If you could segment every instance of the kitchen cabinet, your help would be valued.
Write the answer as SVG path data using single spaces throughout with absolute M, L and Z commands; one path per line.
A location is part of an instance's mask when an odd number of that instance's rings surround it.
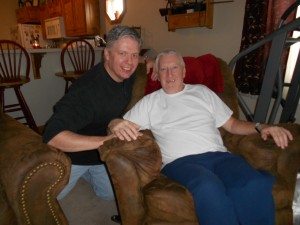
M 189 12 L 191 13 L 172 14 L 170 10 L 167 16 L 168 22 L 168 30 L 170 31 L 174 31 L 177 29 L 183 28 L 198 27 L 206 27 L 212 29 L 213 25 L 213 7 L 212 0 L 206 0 L 204 4 L 204 9 L 199 11 Z
M 44 20 L 46 19 L 63 16 L 64 20 L 66 35 L 70 37 L 83 36 L 89 36 L 98 35 L 100 31 L 100 17 L 99 0 L 52 0 L 41 6 L 28 6 L 20 8 L 16 10 L 17 22 L 20 23 L 25 23 L 42 24 L 43 36 L 45 36 L 45 31 Z
M 43 35 L 45 38 L 45 31 L 44 20 L 47 19 L 55 17 L 62 16 L 62 13 L 61 0 L 50 0 L 52 1 L 47 1 L 47 3 L 39 6 L 25 6 L 16 10 L 17 23 L 21 23 L 38 24 L 42 24 Z
M 74 36 L 85 36 L 96 35 L 100 33 L 100 29 L 99 0 L 62 0 L 62 11 L 64 20 L 66 35 L 71 37 Z
M 24 7 L 16 9 L 17 24 L 18 23 L 24 23 L 39 24 L 40 22 L 40 7 L 38 6 L 24 6 Z
M 61 0 L 52 0 L 51 2 L 47 2 L 46 7 L 47 14 L 47 18 L 50 18 L 62 16 L 62 13 Z
M 62 11 L 61 0 L 51 0 L 53 1 L 48 1 L 47 3 L 40 6 L 40 19 L 41 23 L 46 19 L 57 17 L 63 16 L 62 15 Z

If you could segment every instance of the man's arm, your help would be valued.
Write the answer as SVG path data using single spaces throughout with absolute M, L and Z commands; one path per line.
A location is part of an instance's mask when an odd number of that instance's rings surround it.
M 99 146 L 103 145 L 104 141 L 108 140 L 114 137 L 114 135 L 102 136 L 92 136 L 80 135 L 70 131 L 62 131 L 53 137 L 47 144 L 48 144 L 65 152 L 73 152 L 84 151 L 93 149 L 97 149 Z
M 158 76 L 155 66 L 155 59 L 151 57 L 145 56 L 140 56 L 139 61 L 139 63 L 145 63 L 146 67 L 146 73 L 149 74 L 150 74 L 151 79 L 154 81 L 158 80 Z
M 282 127 L 276 126 L 270 126 L 262 123 L 260 133 L 263 140 L 267 140 L 267 139 L 270 135 L 274 140 L 277 146 L 283 149 L 287 147 L 290 140 L 293 140 L 293 137 L 291 133 L 286 129 Z M 257 132 L 255 128 L 255 123 L 236 119 L 234 117 L 230 117 L 222 127 L 229 132 L 233 134 L 246 135 L 252 134 Z

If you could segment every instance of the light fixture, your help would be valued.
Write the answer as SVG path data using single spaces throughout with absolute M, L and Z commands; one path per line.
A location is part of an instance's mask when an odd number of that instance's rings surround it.
M 112 24 L 113 23 L 119 23 L 121 20 L 125 11 L 125 0 L 106 0 L 106 13 L 108 17 Z

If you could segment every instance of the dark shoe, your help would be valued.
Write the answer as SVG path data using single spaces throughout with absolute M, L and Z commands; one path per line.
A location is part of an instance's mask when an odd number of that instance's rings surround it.
M 113 215 L 112 217 L 111 215 L 111 220 L 117 223 L 121 224 L 121 219 L 120 215 Z

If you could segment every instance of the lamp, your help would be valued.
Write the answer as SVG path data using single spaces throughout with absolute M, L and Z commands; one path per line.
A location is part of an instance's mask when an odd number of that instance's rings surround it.
M 125 11 L 125 0 L 106 0 L 106 13 L 108 17 L 111 22 L 112 23 L 116 23 L 120 22 Z

